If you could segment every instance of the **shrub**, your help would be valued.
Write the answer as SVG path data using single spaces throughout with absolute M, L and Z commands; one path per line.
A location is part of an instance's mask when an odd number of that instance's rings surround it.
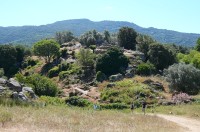
M 55 83 L 50 80 L 49 78 L 42 76 L 38 74 L 33 74 L 35 75 L 32 75 L 26 78 L 26 82 L 30 84 L 29 85 L 33 86 L 33 89 L 36 94 L 40 96 L 44 95 L 49 96 L 56 96 L 58 91 L 58 89 Z
M 58 65 L 59 69 L 59 71 L 67 71 L 70 66 L 70 64 L 66 62 L 62 62 L 62 63 Z
M 137 68 L 137 73 L 141 75 L 151 75 L 155 70 L 155 68 L 153 64 L 149 63 L 141 63 L 143 64 L 139 64 Z
M 70 71 L 63 71 L 59 73 L 59 78 L 60 80 L 64 79 L 70 75 Z
M 129 61 L 128 59 L 119 48 L 115 47 L 111 47 L 113 48 L 108 49 L 108 51 L 104 54 L 103 55 L 98 57 L 96 64 L 96 71 L 100 71 L 107 75 L 107 76 L 119 73 L 124 73 L 125 70 L 128 66 Z
M 102 103 L 101 108 L 106 109 L 125 109 L 129 108 L 129 106 L 123 103 L 113 103 L 111 104 L 103 104 Z
M 0 77 L 3 77 L 4 76 L 4 72 L 3 68 L 0 68 Z
M 54 67 L 48 71 L 48 76 L 51 78 L 57 76 L 59 73 L 59 67 L 56 66 Z
M 189 65 L 182 63 L 178 63 L 180 64 L 175 64 L 169 67 L 168 69 L 164 70 L 164 75 L 165 75 L 167 80 L 170 84 L 169 86 L 172 92 L 173 91 L 181 91 L 185 93 L 191 94 L 193 95 L 198 94 L 200 87 L 200 80 L 199 82 L 200 74 L 200 70 L 197 69 L 193 66 L 189 64 Z
M 65 104 L 65 100 L 58 97 L 42 96 L 40 96 L 39 101 L 42 101 L 46 103 L 44 104 L 48 104 L 47 105 L 49 104 L 54 105 L 60 105 Z
M 106 80 L 106 75 L 100 71 L 99 70 L 96 74 L 96 80 L 99 82 L 104 82 L 102 81 Z
M 66 99 L 66 103 L 70 105 L 82 107 L 86 107 L 92 104 L 87 100 L 77 96 L 71 96 L 73 97 L 68 97 L 70 98 Z

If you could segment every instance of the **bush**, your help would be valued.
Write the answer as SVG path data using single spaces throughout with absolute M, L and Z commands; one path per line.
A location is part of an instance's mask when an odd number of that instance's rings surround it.
M 82 107 L 86 107 L 92 104 L 87 100 L 77 96 L 71 96 L 73 97 L 68 97 L 70 98 L 66 99 L 66 103 L 70 105 Z
M 57 95 L 58 89 L 55 83 L 50 80 L 49 78 L 42 76 L 38 74 L 33 74 L 35 75 L 32 75 L 26 78 L 26 82 L 30 84 L 29 85 L 33 86 L 33 89 L 36 94 L 40 96 L 44 95 L 49 96 L 53 96 L 53 97 Z
M 198 94 L 198 93 L 200 89 L 200 80 L 199 82 L 200 74 L 200 70 L 197 69 L 193 66 L 189 64 L 189 65 L 182 63 L 178 63 L 180 64 L 175 64 L 169 67 L 168 69 L 164 70 L 164 75 L 165 75 L 167 80 L 170 84 L 169 86 L 172 92 L 173 91 L 181 91 L 185 93 L 191 94 L 193 95 Z
M 106 109 L 125 109 L 129 108 L 129 106 L 123 103 L 113 103 L 111 104 L 103 104 L 102 103 L 101 108 Z
M 99 82 L 104 82 L 102 81 L 106 80 L 106 75 L 100 71 L 99 70 L 96 74 L 96 80 Z
M 105 54 L 101 55 L 103 56 L 98 57 L 96 64 L 96 71 L 100 71 L 107 75 L 108 76 L 119 73 L 124 73 L 124 72 L 128 66 L 129 61 L 128 59 L 119 48 L 115 47 L 113 47 L 109 49 L 108 50 Z
M 48 71 L 48 76 L 51 78 L 57 76 L 58 76 L 59 72 L 59 67 L 56 66 L 54 67 Z
M 71 74 L 70 71 L 63 71 L 59 73 L 59 78 L 60 80 L 64 79 L 70 75 Z
M 137 74 L 142 75 L 152 75 L 150 74 L 154 73 L 155 69 L 154 65 L 150 63 L 141 63 L 143 64 L 139 64 L 137 68 Z
M 70 66 L 70 64 L 66 62 L 62 62 L 62 63 L 58 65 L 59 69 L 59 71 L 67 71 Z
M 3 77 L 4 76 L 4 72 L 3 68 L 0 68 L 0 77 Z
M 48 104 L 53 105 L 60 105 L 65 104 L 65 100 L 58 97 L 42 96 L 40 96 L 39 101 L 45 102 L 45 104 L 50 105 Z

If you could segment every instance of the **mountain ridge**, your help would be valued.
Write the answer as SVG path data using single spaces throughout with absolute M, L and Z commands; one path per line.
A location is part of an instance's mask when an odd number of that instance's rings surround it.
M 28 44 L 32 44 L 42 39 L 52 37 L 54 36 L 56 32 L 67 30 L 73 32 L 75 36 L 79 36 L 85 32 L 91 30 L 95 29 L 100 32 L 107 30 L 111 32 L 117 32 L 121 27 L 126 26 L 133 28 L 138 32 L 144 34 L 146 34 L 152 37 L 158 41 L 164 43 L 174 43 L 179 45 L 188 46 L 194 46 L 199 36 L 200 38 L 200 34 L 192 33 L 184 33 L 176 31 L 164 29 L 159 29 L 151 27 L 147 28 L 144 28 L 137 25 L 133 23 L 125 21 L 113 21 L 109 20 L 97 21 L 92 21 L 88 19 L 72 19 L 68 20 L 59 21 L 49 24 L 45 25 L 33 26 L 29 25 L 23 26 L 18 26 L 0 27 L 0 44 L 17 43 Z

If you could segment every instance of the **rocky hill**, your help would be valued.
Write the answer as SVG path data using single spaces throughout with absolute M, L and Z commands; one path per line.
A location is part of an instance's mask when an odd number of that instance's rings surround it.
M 200 34 L 184 33 L 169 30 L 152 28 L 143 28 L 133 23 L 122 21 L 103 21 L 97 22 L 91 21 L 87 19 L 75 19 L 71 20 L 59 21 L 52 24 L 43 25 L 39 26 L 30 26 L 8 27 L 0 27 L 0 44 L 13 43 L 21 43 L 30 45 L 39 40 L 45 38 L 53 37 L 56 32 L 61 31 L 68 30 L 74 33 L 74 35 L 78 36 L 87 31 L 95 29 L 100 32 L 107 30 L 111 32 L 117 32 L 120 27 L 127 26 L 134 28 L 137 32 L 149 35 L 151 36 L 158 41 L 162 42 L 163 43 L 174 43 L 179 45 L 190 46 L 194 46 L 198 37 L 200 37 Z

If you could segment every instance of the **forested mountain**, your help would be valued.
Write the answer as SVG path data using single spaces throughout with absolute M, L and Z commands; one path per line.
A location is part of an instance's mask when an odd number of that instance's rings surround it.
M 149 35 L 151 36 L 158 41 L 165 43 L 174 43 L 180 45 L 190 46 L 194 46 L 198 37 L 200 37 L 200 34 L 183 33 L 179 32 L 161 29 L 151 28 L 143 28 L 133 23 L 122 21 L 106 21 L 94 22 L 87 19 L 75 19 L 71 20 L 59 21 L 52 24 L 43 25 L 39 26 L 30 26 L 8 27 L 0 27 L 0 44 L 11 43 L 15 43 L 32 44 L 40 39 L 52 37 L 54 36 L 56 32 L 61 31 L 68 30 L 74 33 L 74 35 L 78 36 L 89 30 L 95 29 L 100 32 L 107 30 L 111 32 L 117 32 L 120 27 L 126 26 L 134 28 L 137 32 Z

